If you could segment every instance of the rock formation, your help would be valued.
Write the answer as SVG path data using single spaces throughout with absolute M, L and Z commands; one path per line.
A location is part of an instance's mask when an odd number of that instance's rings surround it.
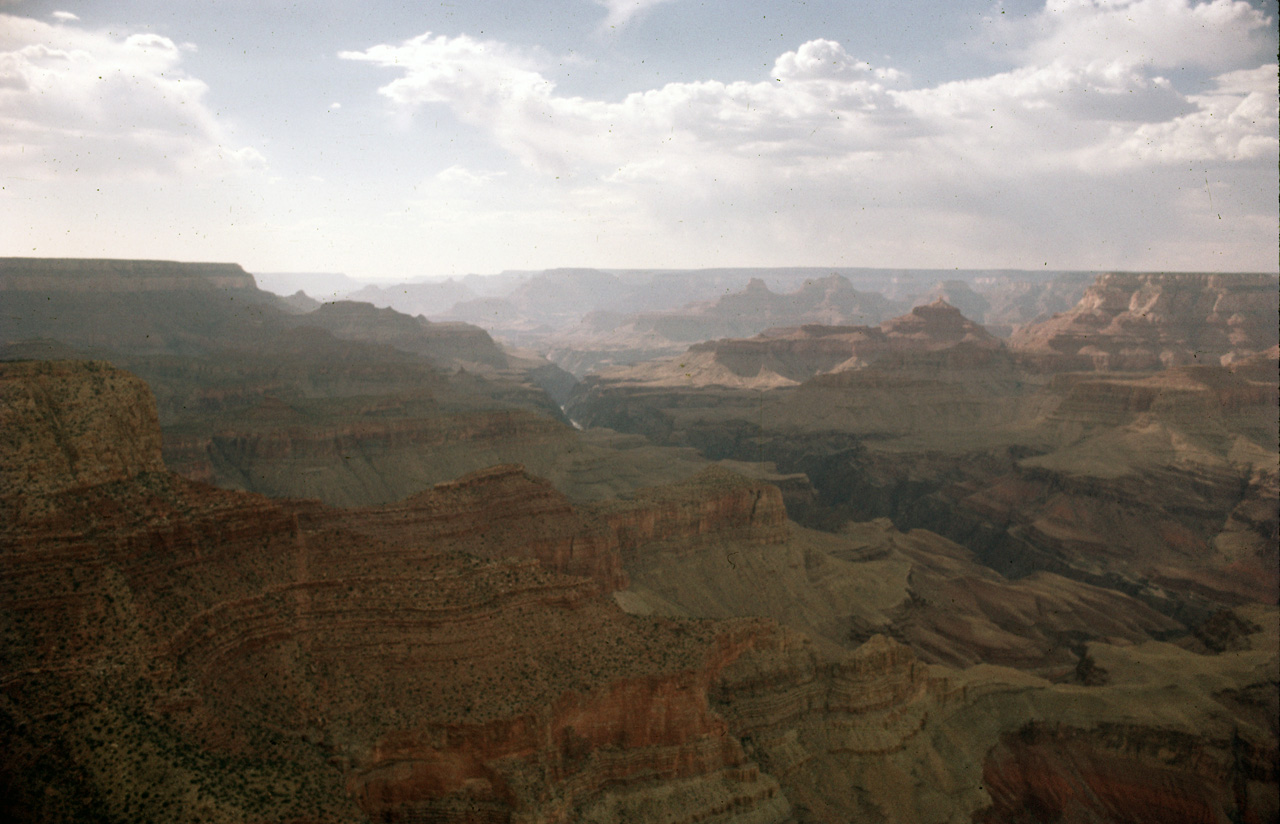
M 322 329 L 339 339 L 363 341 L 390 346 L 399 350 L 423 355 L 441 365 L 466 364 L 503 368 L 508 364 L 504 353 L 483 329 L 464 323 L 433 323 L 422 317 L 411 317 L 390 309 L 379 309 L 370 304 L 347 300 L 322 304 L 312 312 L 297 316 L 294 322 L 298 326 Z
M 1275 276 L 1232 274 L 1109 274 L 1100 276 L 1074 309 L 1020 329 L 1009 344 L 1039 368 L 1058 370 L 1150 370 L 1176 366 L 1225 364 L 1264 351 L 1277 344 L 1277 289 Z
M 1225 366 L 1188 366 L 1141 374 L 1043 372 L 965 323 L 952 308 L 923 307 L 874 331 L 822 327 L 694 347 L 679 373 L 680 360 L 618 370 L 587 380 L 567 411 L 580 423 L 642 433 L 657 443 L 694 446 L 711 458 L 774 462 L 780 471 L 806 473 L 816 495 L 792 516 L 833 531 L 845 522 L 890 516 L 899 527 L 926 527 L 975 550 L 978 561 L 1014 578 L 1041 571 L 1133 595 L 1182 622 L 1194 625 L 1219 608 L 1256 600 L 1273 604 L 1280 581 L 1275 504 L 1277 400 L 1275 346 Z
M 1262 821 L 1280 808 L 1275 772 L 1274 686 L 1280 661 L 1276 611 L 1244 606 L 1203 637 L 1232 639 L 1211 655 L 1149 640 L 1163 620 L 1116 596 L 1073 584 L 1005 583 L 989 573 L 950 591 L 958 570 L 975 575 L 969 555 L 937 538 L 874 524 L 833 537 L 788 524 L 778 489 L 715 468 L 682 483 L 582 509 L 517 467 L 493 467 L 388 506 L 347 510 L 212 488 L 160 471 L 152 404 L 135 379 L 99 364 L 0 364 L 4 401 L 46 398 L 36 414 L 19 414 L 25 440 L 67 444 L 80 462 L 6 453 L 3 466 L 33 481 L 0 495 L 0 628 L 5 664 L 0 676 L 0 810 L 12 821 L 580 821 L 843 822 L 858 817 L 897 822 L 1026 818 L 1057 798 L 1066 814 L 1132 811 L 1110 800 L 1170 799 L 1162 809 Z M 988 626 L 1012 627 L 1033 611 L 1072 613 L 1109 635 L 1087 642 L 1095 686 L 1059 683 L 990 664 L 957 670 L 923 663 L 913 650 L 924 636 L 904 627 L 905 644 L 880 635 L 798 635 L 803 615 L 756 618 L 781 583 L 803 602 L 868 614 L 908 602 L 918 624 L 940 632 L 985 612 Z M 760 593 L 717 621 L 675 617 L 681 590 L 647 615 L 627 614 L 614 603 L 655 606 L 657 590 L 625 589 L 619 559 L 640 576 L 670 560 L 735 564 Z M 1107 611 L 1110 627 L 1083 611 Z M 930 613 L 929 598 L 953 602 Z
M 755 768 L 707 702 L 709 685 L 768 625 L 718 625 L 627 617 L 603 596 L 602 585 L 617 586 L 616 540 L 606 526 L 578 517 L 554 491 L 514 469 L 499 469 L 440 487 L 393 508 L 343 512 L 194 485 L 157 469 L 158 434 L 153 424 L 136 450 L 148 460 L 92 475 L 62 466 L 34 466 L 27 474 L 47 481 L 6 494 L 0 548 L 5 659 L 3 704 L 5 813 L 10 821 L 156 818 L 212 820 L 405 821 L 454 816 L 607 821 L 632 811 L 661 809 L 690 821 L 736 810 L 759 822 L 785 821 L 788 807 L 775 782 Z M 48 392 L 51 372 L 63 386 L 55 413 L 27 422 L 29 431 L 87 432 L 71 446 L 94 440 L 100 410 L 149 405 L 134 379 L 84 363 L 40 367 L 4 365 L 6 399 Z M 602 583 L 549 571 L 556 565 L 597 575 Z
M 81 364 L 37 362 L 8 363 L 0 375 L 0 498 L 39 498 L 76 488 L 126 480 L 142 473 L 163 470 L 156 407 L 145 382 L 96 361 Z M 99 414 L 84 414 L 98 404 L 102 407 Z

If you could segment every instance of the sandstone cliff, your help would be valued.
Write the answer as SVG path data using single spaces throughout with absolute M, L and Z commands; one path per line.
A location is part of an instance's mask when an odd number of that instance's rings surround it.
M 600 377 L 587 381 L 587 387 L 616 384 L 690 387 L 713 386 L 766 389 L 797 385 L 817 375 L 863 368 L 882 359 L 953 350 L 999 351 L 1003 344 L 944 301 L 939 300 L 873 327 L 809 324 L 798 327 L 769 329 L 752 338 L 724 339 L 696 344 L 681 356 L 605 371 Z

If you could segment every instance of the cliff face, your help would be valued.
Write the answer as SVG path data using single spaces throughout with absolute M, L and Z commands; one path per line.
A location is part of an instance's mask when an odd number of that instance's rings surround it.
M 165 261 L 88 259 L 0 258 L 0 291 L 77 292 L 136 292 L 225 289 L 257 291 L 255 280 L 237 263 L 184 263 Z
M 402 351 L 422 354 L 441 364 L 465 363 L 482 364 L 497 368 L 505 367 L 508 359 L 484 329 L 465 323 L 434 323 L 420 317 L 411 317 L 388 308 L 379 309 L 370 304 L 351 301 L 338 301 L 324 304 L 313 311 L 293 318 L 294 324 L 322 329 L 340 339 L 361 341 L 392 346 Z
M 706 699 L 710 682 L 769 627 L 748 622 L 735 627 L 627 617 L 602 594 L 620 582 L 615 538 L 607 525 L 578 516 L 550 486 L 508 466 L 446 484 L 394 507 L 348 512 L 218 490 L 133 466 L 74 476 L 70 489 L 62 466 L 40 475 L 57 480 L 7 493 L 0 540 L 0 627 L 6 652 L 0 720 L 5 746 L 1 774 L 8 821 L 74 820 L 199 816 L 212 821 L 408 821 L 461 816 L 460 820 L 607 821 L 661 807 L 678 820 L 707 820 L 733 809 L 758 822 L 784 821 L 789 810 L 774 781 L 754 767 Z M 71 385 L 119 385 L 104 406 L 135 404 L 140 382 L 104 367 L 76 364 L 58 368 L 59 397 L 79 397 Z M 22 419 L 37 440 L 41 429 L 67 430 L 96 410 L 63 402 L 52 415 Z M 6 397 L 29 397 L 50 382 L 35 365 L 6 365 Z M 154 418 L 143 439 L 144 469 L 158 468 Z M 6 454 L 6 467 L 29 464 L 23 456 Z M 562 575 L 555 568 L 594 575 L 595 579 Z
M 1258 748 L 1238 739 L 1207 742 L 1200 736 L 1107 724 L 1090 730 L 1031 723 L 1016 733 L 1005 734 L 984 763 L 983 779 L 995 802 L 980 820 L 994 824 L 1030 820 L 1029 813 L 1041 819 L 1066 822 L 1123 821 L 1141 824 L 1173 821 L 1220 822 L 1223 810 L 1236 811 L 1236 820 L 1255 822 L 1271 821 L 1280 813 L 1268 785 L 1276 781 L 1277 750 L 1269 747 Z
M 955 569 L 927 561 L 929 541 L 881 549 L 872 537 L 847 535 L 838 550 L 790 552 L 797 535 L 786 523 L 778 490 L 719 471 L 583 512 L 517 467 L 500 467 L 449 482 L 393 506 L 348 510 L 214 489 L 155 470 L 155 423 L 136 450 L 149 460 L 106 470 L 93 485 L 53 483 L 5 493 L 0 529 L 0 635 L 6 662 L 0 681 L 0 813 L 12 821 L 339 821 L 714 822 L 938 822 L 985 814 L 1034 818 L 1045 789 L 1082 776 L 1086 787 L 1103 787 L 1114 764 L 1161 761 L 1163 768 L 1137 772 L 1125 792 L 1141 799 L 1177 782 L 1216 816 L 1264 820 L 1277 805 L 1268 685 L 1277 679 L 1277 615 L 1255 609 L 1218 623 L 1234 629 L 1216 656 L 1147 641 L 1117 621 L 1115 643 L 1089 642 L 1090 686 L 1058 684 L 990 665 L 959 671 L 923 664 L 907 645 L 884 638 L 809 641 L 767 619 L 696 620 L 625 614 L 605 593 L 621 583 L 616 558 L 694 560 L 730 547 L 730 574 L 773 561 L 793 603 L 832 586 L 838 559 L 855 569 L 836 601 L 861 613 L 899 603 L 890 578 L 967 622 L 971 608 L 944 586 Z M 1030 737 L 1050 766 L 1018 772 L 1022 729 L 1093 730 L 1081 718 L 1124 727 L 1142 757 L 1115 760 L 1113 740 L 1090 732 L 1067 745 Z M 136 403 L 137 382 L 101 366 L 60 366 L 58 397 L 76 398 L 103 370 L 118 389 L 103 396 L 113 405 Z M 52 415 L 23 417 L 30 438 L 93 416 L 96 407 L 62 403 Z M 1051 587 L 1025 598 L 1027 610 L 1061 611 L 1086 590 Z M 17 364 L 5 397 L 29 397 L 42 383 L 40 367 Z M 935 579 L 915 580 L 900 558 L 912 550 Z
M 942 361 L 950 351 L 970 353 L 967 358 L 999 356 L 1004 344 L 940 299 L 875 327 L 810 324 L 788 328 L 771 328 L 752 338 L 714 340 L 692 345 L 684 355 L 605 371 L 600 377 L 587 379 L 578 398 L 596 392 L 603 387 L 678 387 L 686 389 L 716 386 L 762 390 L 797 385 L 817 376 L 861 369 L 884 361 L 894 363 L 933 353 Z
M 442 484 L 397 503 L 380 507 L 349 510 L 335 516 L 345 527 L 358 534 L 367 535 L 398 552 L 413 553 L 465 552 L 478 557 L 536 559 L 544 569 L 594 579 L 606 593 L 626 586 L 617 536 L 609 526 L 579 513 L 549 482 L 530 476 L 520 465 L 503 465 L 482 470 Z
M 1051 370 L 1093 369 L 1104 370 L 1150 370 L 1184 365 L 1229 363 L 1276 346 L 1277 285 L 1274 277 L 1263 275 L 1141 274 L 1109 274 L 1100 276 L 1074 309 L 1020 329 L 1010 340 L 1010 347 L 1039 367 Z
M 624 559 L 631 558 L 643 547 L 654 544 L 689 548 L 708 541 L 737 540 L 752 544 L 778 544 L 784 542 L 788 534 L 788 522 L 781 491 L 775 485 L 753 481 L 719 467 L 710 467 L 683 483 L 639 490 L 632 501 L 615 501 L 598 504 L 592 507 L 616 534 Z

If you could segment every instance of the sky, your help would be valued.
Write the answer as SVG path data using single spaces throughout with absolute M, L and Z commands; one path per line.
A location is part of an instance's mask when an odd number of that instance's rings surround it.
M 1276 272 L 1279 247 L 1276 0 L 902 0 L 892 3 L 851 0 L 538 0 L 432 2 L 235 0 L 194 4 L 155 0 L 0 0 L 0 255 L 233 261 L 259 272 L 343 272 L 357 278 L 385 280 L 571 266 L 626 268 L 803 266 Z

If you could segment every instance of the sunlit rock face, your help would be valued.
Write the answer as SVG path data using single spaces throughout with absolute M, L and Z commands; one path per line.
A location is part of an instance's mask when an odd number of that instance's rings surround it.
M 1277 291 L 1275 277 L 1263 275 L 1151 274 L 1109 274 L 1100 276 L 1074 309 L 1022 328 L 1010 339 L 1010 347 L 1041 368 L 1055 370 L 1149 370 L 1193 364 L 1208 365 L 1228 364 L 1269 349 L 1277 344 Z

